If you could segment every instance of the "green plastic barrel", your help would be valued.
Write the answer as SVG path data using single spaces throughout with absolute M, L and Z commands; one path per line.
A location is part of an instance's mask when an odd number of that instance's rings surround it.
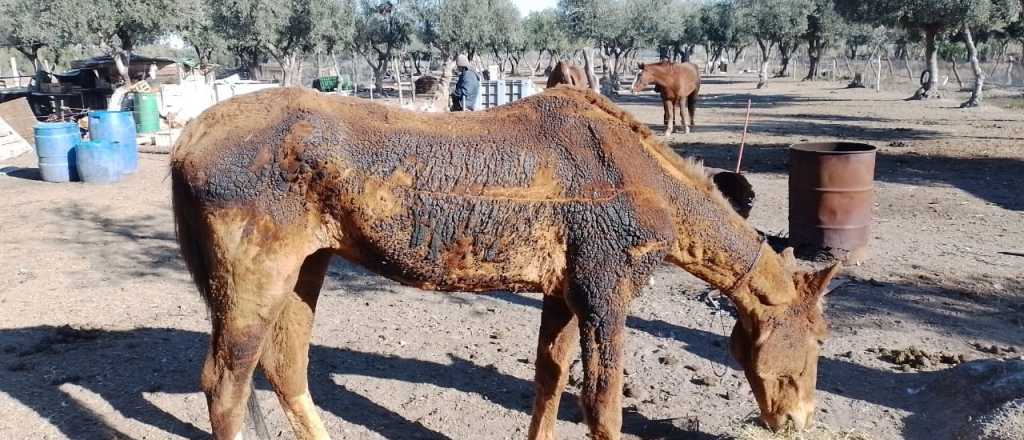
M 158 95 L 154 93 L 148 93 L 136 92 L 134 95 L 134 118 L 136 122 L 136 128 L 138 133 L 153 133 L 159 131 L 160 127 Z

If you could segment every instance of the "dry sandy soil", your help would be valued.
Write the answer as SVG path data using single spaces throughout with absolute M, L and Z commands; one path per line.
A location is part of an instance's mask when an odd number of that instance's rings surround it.
M 1024 254 L 1024 113 L 996 108 L 955 110 L 959 98 L 916 103 L 899 100 L 910 93 L 839 89 L 837 84 L 778 81 L 757 92 L 750 77 L 718 76 L 706 80 L 695 133 L 669 139 L 681 153 L 703 157 L 711 166 L 732 167 L 748 97 L 753 103 L 750 144 L 743 165 L 759 196 L 750 221 L 759 229 L 784 236 L 787 230 L 787 143 L 837 139 L 869 142 L 879 147 L 872 258 L 862 265 L 845 269 L 844 282 L 828 296 L 832 336 L 821 352 L 817 428 L 792 438 L 950 439 L 975 417 L 1024 394 L 1024 283 L 1021 278 Z M 0 164 L 0 338 L 0 439 L 205 438 L 209 429 L 204 399 L 196 386 L 209 328 L 204 307 L 192 288 L 177 253 L 169 205 L 166 155 L 142 155 L 140 172 L 117 185 L 50 184 L 38 181 L 32 154 Z M 539 297 L 500 292 L 488 295 L 427 293 L 398 285 L 336 260 L 321 300 L 311 355 L 311 389 L 334 438 L 428 438 L 483 439 L 524 438 L 528 423 Z M 654 284 L 632 307 L 627 355 L 628 392 L 624 431 L 635 439 L 769 438 L 756 424 L 757 409 L 750 390 L 725 349 L 732 319 L 722 297 L 685 272 L 666 266 L 657 271 Z M 627 109 L 660 131 L 661 105 L 651 93 L 619 99 Z M 273 433 L 291 438 L 273 394 L 262 380 L 257 387 Z M 574 398 L 566 396 L 558 429 L 564 439 L 585 437 Z

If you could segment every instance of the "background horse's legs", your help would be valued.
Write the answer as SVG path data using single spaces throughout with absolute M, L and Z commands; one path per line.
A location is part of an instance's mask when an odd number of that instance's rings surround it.
M 664 123 L 666 127 L 665 135 L 667 136 L 672 134 L 674 130 L 674 115 L 673 104 L 671 100 L 663 97 L 664 117 Z
M 684 127 L 684 133 L 689 134 L 691 125 L 687 116 L 686 106 L 688 105 L 688 99 L 686 96 L 682 96 L 676 103 L 680 117 L 680 121 Z
M 694 91 L 687 99 L 687 106 L 689 111 L 690 121 L 689 123 L 691 128 L 695 127 L 695 117 L 696 105 L 698 97 L 698 91 Z
M 324 440 L 330 438 L 313 402 L 308 387 L 308 352 L 316 304 L 331 257 L 329 252 L 321 250 L 306 258 L 293 289 L 289 289 L 284 301 L 284 305 L 273 326 L 260 361 L 260 365 L 276 393 L 297 438 L 301 440 Z
M 543 299 L 542 318 L 538 341 L 535 378 L 536 395 L 528 438 L 532 440 L 553 440 L 555 436 L 555 426 L 561 396 L 569 376 L 569 362 L 572 357 L 578 337 L 576 318 L 566 303 L 564 297 L 559 296 L 545 295 Z

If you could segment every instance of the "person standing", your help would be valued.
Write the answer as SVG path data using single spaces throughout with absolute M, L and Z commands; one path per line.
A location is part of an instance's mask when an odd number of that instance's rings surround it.
M 461 54 L 456 57 L 456 68 L 458 77 L 454 92 L 452 94 L 452 111 L 476 111 L 476 99 L 479 94 L 480 79 L 478 75 L 472 68 L 467 57 Z

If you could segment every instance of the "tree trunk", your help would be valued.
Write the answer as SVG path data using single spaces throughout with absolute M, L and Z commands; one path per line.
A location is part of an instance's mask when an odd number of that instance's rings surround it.
M 803 80 L 807 81 L 808 80 L 813 81 L 817 79 L 821 50 L 821 43 L 820 39 L 814 38 L 808 38 L 808 52 L 809 64 L 807 76 Z
M 983 99 L 983 89 L 985 78 L 985 74 L 981 68 L 977 54 L 977 49 L 969 26 L 966 23 L 963 27 L 963 31 L 971 65 L 975 75 L 975 83 L 971 96 L 968 101 L 961 104 L 960 108 L 976 107 L 980 106 Z
M 779 48 L 780 49 L 781 63 L 780 69 L 776 76 L 777 77 L 788 77 L 788 70 L 792 55 L 796 48 L 794 42 L 790 41 L 785 43 L 780 43 Z
M 1014 81 L 1013 80 L 1013 70 L 1015 63 L 1013 57 L 1011 56 L 1008 63 L 1006 73 L 1006 77 L 1005 86 L 1012 86 Z
M 951 58 L 951 69 L 957 82 L 959 87 L 958 90 L 964 90 L 964 85 L 960 75 L 958 71 L 958 68 L 955 56 Z
M 757 43 L 761 50 L 762 58 L 759 73 L 759 80 L 756 88 L 761 89 L 767 85 L 769 64 L 771 53 L 774 43 L 768 43 L 758 38 Z
M 540 69 L 543 60 L 544 48 L 538 51 L 536 62 L 535 64 L 529 64 L 530 70 L 530 75 L 531 77 L 535 76 Z
M 584 57 L 584 69 L 587 75 L 589 87 L 596 92 L 600 92 L 600 87 L 599 82 L 594 72 L 593 57 L 593 48 L 588 47 L 584 49 L 583 55 Z
M 302 59 L 300 54 L 288 54 L 275 57 L 282 69 L 282 86 L 289 87 L 300 85 L 301 78 Z
M 938 73 L 937 47 L 936 42 L 938 31 L 934 27 L 930 27 L 925 30 L 926 34 L 926 57 L 928 65 L 926 70 L 927 74 L 927 80 L 922 82 L 921 87 L 911 99 L 917 100 L 935 98 L 939 97 L 937 89 Z
M 876 87 L 875 85 L 876 93 L 881 91 L 881 83 L 882 61 L 882 57 L 880 53 L 878 53 L 876 61 L 877 65 L 876 66 Z
M 910 64 L 910 59 L 909 50 L 904 49 L 903 53 L 904 57 L 905 68 L 908 75 L 908 80 L 913 81 L 914 80 L 912 70 Z

